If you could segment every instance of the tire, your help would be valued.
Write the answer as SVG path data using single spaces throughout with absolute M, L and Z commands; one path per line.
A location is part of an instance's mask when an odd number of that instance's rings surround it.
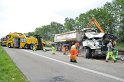
M 46 49 L 44 47 L 43 51 L 46 52 Z
M 9 42 L 8 47 L 11 48 L 11 44 Z
M 88 49 L 86 49 L 86 58 L 90 58 L 90 50 Z
M 28 45 L 26 44 L 25 43 L 24 49 L 28 49 Z
M 81 54 L 82 54 L 84 58 L 90 58 L 91 56 L 90 49 L 86 48 L 83 48 Z
M 31 50 L 33 50 L 33 44 L 31 44 L 30 47 Z

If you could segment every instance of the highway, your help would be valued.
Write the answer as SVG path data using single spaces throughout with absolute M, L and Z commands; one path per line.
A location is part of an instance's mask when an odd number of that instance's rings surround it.
M 86 59 L 82 57 L 78 57 L 77 60 L 78 63 L 75 63 L 69 62 L 69 57 L 68 55 L 64 55 L 60 52 L 56 52 L 56 53 L 54 56 L 51 51 L 47 51 L 45 52 L 41 50 L 34 51 L 30 50 L 20 49 L 10 48 L 4 47 L 4 48 L 9 55 L 13 61 L 26 77 L 28 78 L 29 82 L 124 82 L 124 61 L 119 60 L 115 64 L 111 59 L 107 64 L 104 59 Z

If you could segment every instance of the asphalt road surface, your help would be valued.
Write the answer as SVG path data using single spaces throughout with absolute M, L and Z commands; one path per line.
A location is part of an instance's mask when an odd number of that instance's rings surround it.
M 62 53 L 58 52 L 57 51 L 55 55 L 52 55 L 51 51 L 43 52 L 45 51 L 40 50 L 36 51 L 20 49 L 8 48 L 4 47 L 6 48 L 4 48 L 14 62 L 23 73 L 28 79 L 31 82 L 124 82 L 124 61 L 119 61 L 115 63 L 114 64 L 112 60 L 110 60 L 107 64 L 104 59 L 86 59 L 82 57 L 78 57 L 77 59 L 78 63 L 75 63 L 69 62 L 69 56 L 67 55 L 62 55 Z

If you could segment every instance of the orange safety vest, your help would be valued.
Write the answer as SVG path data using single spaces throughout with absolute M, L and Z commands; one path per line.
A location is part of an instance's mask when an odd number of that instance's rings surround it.
M 76 60 L 77 56 L 77 50 L 74 48 L 73 47 L 70 51 L 70 59 L 72 59 L 72 61 Z

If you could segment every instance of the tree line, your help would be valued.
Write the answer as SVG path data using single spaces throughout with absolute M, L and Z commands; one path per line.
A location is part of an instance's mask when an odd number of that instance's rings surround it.
M 92 9 L 84 13 L 82 13 L 74 19 L 72 18 L 65 18 L 64 23 L 64 24 L 59 23 L 55 22 L 52 22 L 48 25 L 46 25 L 36 28 L 34 32 L 30 32 L 26 33 L 30 36 L 34 36 L 32 35 L 38 34 L 42 36 L 45 40 L 49 40 L 53 41 L 54 34 L 63 33 L 61 32 L 66 32 L 78 29 L 79 28 L 83 28 L 87 26 L 92 16 L 96 17 L 95 18 L 99 23 L 103 29 L 106 33 L 110 33 L 116 35 L 118 38 L 119 36 L 119 41 L 122 42 L 124 41 L 124 0 L 114 0 L 110 3 L 111 2 L 108 2 L 100 8 L 98 8 Z M 95 26 L 91 26 L 94 27 L 95 29 Z

